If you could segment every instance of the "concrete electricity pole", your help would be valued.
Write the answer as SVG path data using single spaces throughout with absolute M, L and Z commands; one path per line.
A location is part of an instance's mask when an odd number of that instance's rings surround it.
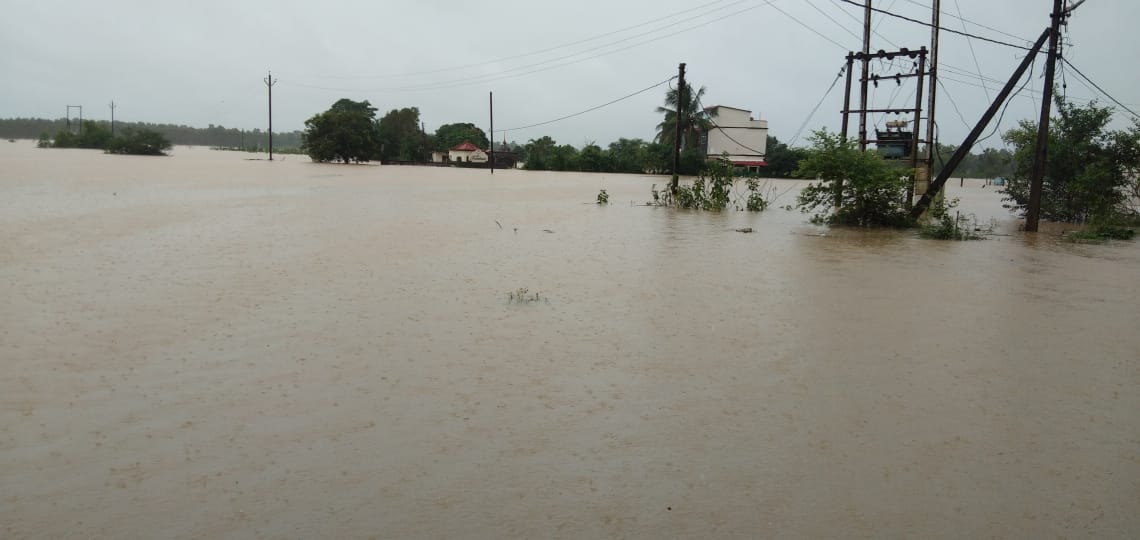
M 686 88 L 685 77 L 685 73 L 686 63 L 679 63 L 677 101 L 675 108 L 675 137 L 673 153 L 673 174 L 670 188 L 672 193 L 676 195 L 679 185 L 679 174 L 680 156 L 682 132 L 682 109 L 685 103 L 685 92 Z
M 1043 180 L 1047 157 L 1048 136 L 1057 53 L 1060 26 L 1066 15 L 1062 0 L 1054 0 L 1051 21 L 1047 59 L 1041 109 L 1033 169 L 1031 177 L 1029 201 L 1026 213 L 1025 231 L 1037 233 L 1039 225 L 1040 210 L 1043 187 Z
M 866 150 L 868 138 L 867 127 L 868 91 L 870 62 L 868 56 L 870 49 L 872 4 L 872 0 L 865 0 L 865 5 L 863 39 L 863 45 L 862 50 L 863 56 L 861 68 L 860 107 L 859 142 L 859 148 L 861 152 Z
M 264 81 L 268 89 L 268 111 L 269 119 L 268 117 L 269 140 L 269 160 L 273 161 L 273 149 L 272 138 L 273 134 L 272 127 L 272 88 L 277 81 L 272 76 L 270 71 Z
M 116 106 L 113 100 L 109 105 L 111 112 L 111 135 L 113 138 L 114 134 L 115 123 L 114 118 L 114 111 Z

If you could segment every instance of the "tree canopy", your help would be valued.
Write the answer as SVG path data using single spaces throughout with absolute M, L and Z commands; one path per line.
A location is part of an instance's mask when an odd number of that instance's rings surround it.
M 1140 182 L 1136 173 L 1140 170 L 1140 123 L 1136 123 L 1128 130 L 1111 130 L 1107 127 L 1113 116 L 1113 108 L 1099 106 L 1094 102 L 1082 107 L 1069 102 L 1060 94 L 1055 99 L 1059 115 L 1051 119 L 1040 216 L 1047 220 L 1067 222 L 1108 221 L 1122 213 L 1135 212 L 1127 205 L 1131 196 L 1140 195 Z M 1003 192 L 1014 209 L 1024 211 L 1029 201 L 1029 181 L 1032 171 L 1038 126 L 1034 122 L 1022 121 L 1019 126 L 1005 133 L 1003 139 L 1014 147 L 1013 157 L 1014 171 L 1007 179 Z
M 381 148 L 379 157 L 383 161 L 427 161 L 430 156 L 430 140 L 421 130 L 419 109 L 414 107 L 399 109 L 394 109 L 385 114 L 379 121 L 379 137 Z
M 672 88 L 666 92 L 665 107 L 657 107 L 656 112 L 664 115 L 663 121 L 656 126 L 658 131 L 655 141 L 672 149 L 676 138 L 678 111 L 680 112 L 682 143 L 683 149 L 694 149 L 698 147 L 701 133 L 709 131 L 713 126 L 707 115 L 701 108 L 700 101 L 706 90 L 702 85 L 694 94 L 691 84 L 685 83 L 684 103 L 678 103 L 680 96 L 677 88 Z
M 904 204 L 908 179 L 900 176 L 899 170 L 886 163 L 878 152 L 860 151 L 854 140 L 844 140 L 839 135 L 820 130 L 814 133 L 810 139 L 813 146 L 807 150 L 795 173 L 799 177 L 820 179 L 806 186 L 799 196 L 798 205 L 803 212 L 817 212 L 812 220 L 841 225 L 872 226 L 909 226 L 908 215 Z
M 302 137 L 302 148 L 313 161 L 321 162 L 340 161 L 347 163 L 352 162 L 366 162 L 379 156 L 380 152 L 380 133 L 379 124 L 375 119 L 376 109 L 366 100 L 358 102 L 348 99 L 340 99 L 331 106 L 329 110 L 314 116 L 305 122 L 306 128 Z
M 467 141 L 482 149 L 486 149 L 490 147 L 490 142 L 485 132 L 480 128 L 471 123 L 454 123 L 452 124 L 444 124 L 437 129 L 435 134 L 437 150 L 445 151 L 455 146 Z

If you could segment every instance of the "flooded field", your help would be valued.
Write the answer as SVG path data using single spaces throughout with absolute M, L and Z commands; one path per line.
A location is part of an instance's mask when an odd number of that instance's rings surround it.
M 1033 236 L 1017 232 L 995 192 L 976 179 L 949 191 L 984 222 L 998 217 L 1001 236 L 969 244 L 925 241 L 908 232 L 830 231 L 810 225 L 799 212 L 701 214 L 640 206 L 659 177 L 313 164 L 299 155 L 252 162 L 249 155 L 178 147 L 169 158 L 110 156 L 83 150 L 38 150 L 23 140 L 0 148 L 0 538 L 1140 538 L 1140 244 L 1077 245 L 1058 240 L 1059 227 Z M 781 206 L 793 203 L 797 182 L 773 181 Z M 510 303 L 508 294 L 522 287 L 538 302 Z M 600 187 L 612 195 L 608 208 L 591 204 Z

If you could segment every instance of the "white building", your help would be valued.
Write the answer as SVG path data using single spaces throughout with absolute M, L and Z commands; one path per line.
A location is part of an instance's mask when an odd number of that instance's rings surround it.
M 449 149 L 448 156 L 449 161 L 462 163 L 464 162 L 479 163 L 483 163 L 487 162 L 487 153 L 468 141 L 464 142 Z
M 759 172 L 766 164 L 766 147 L 768 131 L 768 124 L 767 120 L 753 119 L 749 110 L 716 105 L 705 109 L 714 127 L 700 139 L 708 159 L 717 159 L 727 152 L 729 161 L 749 172 Z

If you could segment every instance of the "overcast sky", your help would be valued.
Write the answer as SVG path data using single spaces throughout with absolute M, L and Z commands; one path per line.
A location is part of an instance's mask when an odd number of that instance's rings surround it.
M 689 81 L 708 88 L 703 102 L 749 109 L 769 122 L 771 135 L 791 140 L 838 75 L 846 52 L 860 47 L 861 9 L 837 0 L 616 0 L 463 2 L 450 0 L 387 1 L 199 0 L 102 1 L 0 0 L 0 117 L 63 117 L 68 105 L 83 105 L 85 118 L 109 119 L 109 101 L 117 103 L 116 120 L 266 129 L 266 71 L 273 70 L 274 131 L 303 129 L 303 122 L 341 98 L 366 99 L 381 110 L 418 106 L 429 131 L 444 123 L 471 122 L 488 129 L 487 92 L 494 91 L 497 130 L 543 122 L 611 101 L 674 76 L 678 62 L 687 62 Z M 1089 0 L 1075 12 L 1068 29 L 1066 55 L 1073 64 L 1120 101 L 1140 112 L 1140 77 L 1132 64 L 1140 51 L 1135 25 L 1140 19 L 1140 2 L 1129 0 Z M 943 143 L 958 143 L 1018 63 L 1022 50 L 942 33 L 942 76 L 937 118 Z M 507 138 L 521 142 L 544 135 L 578 146 L 591 141 L 604 145 L 620 137 L 653 138 L 665 85 L 591 113 L 540 127 L 508 132 Z M 1051 0 L 942 0 L 943 26 L 1027 46 L 1048 25 Z M 876 15 L 872 49 L 928 45 L 929 28 Z M 1035 116 L 1041 88 L 1041 62 L 1029 87 L 1011 103 L 1001 127 Z M 843 85 L 839 82 L 806 126 L 839 128 Z M 875 106 L 912 106 L 913 82 L 897 89 L 892 81 L 872 91 Z M 875 0 L 874 6 L 924 20 L 930 19 L 930 0 Z M 1070 71 L 1065 77 L 1071 98 L 1099 97 Z M 876 64 L 875 71 L 894 74 L 901 67 Z

